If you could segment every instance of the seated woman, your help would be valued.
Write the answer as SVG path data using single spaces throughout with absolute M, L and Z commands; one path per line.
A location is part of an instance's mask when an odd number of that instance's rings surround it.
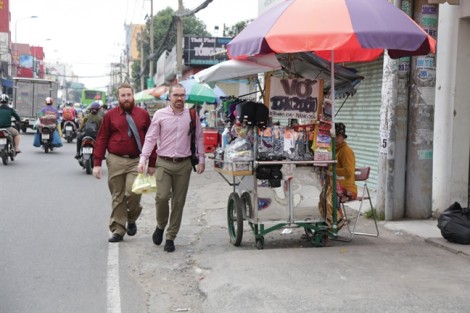
M 338 188 L 337 192 L 341 197 L 342 202 L 353 200 L 357 198 L 357 187 L 355 184 L 355 156 L 353 150 L 350 148 L 345 140 L 347 138 L 345 125 L 342 123 L 335 123 L 336 137 L 336 158 L 337 162 L 336 171 L 337 175 L 341 178 L 337 180 L 340 188 Z
M 335 123 L 336 139 L 336 158 L 337 164 L 336 168 L 337 180 L 336 188 L 338 197 L 337 222 L 338 230 L 344 225 L 344 215 L 339 204 L 339 201 L 343 202 L 353 200 L 357 198 L 357 187 L 355 183 L 355 156 L 353 151 L 347 144 L 345 140 L 347 138 L 346 131 L 346 126 L 342 123 Z M 333 189 L 331 185 L 331 177 L 328 176 L 323 189 L 320 195 L 319 208 L 322 217 L 330 227 L 333 223 L 333 206 L 332 195 Z

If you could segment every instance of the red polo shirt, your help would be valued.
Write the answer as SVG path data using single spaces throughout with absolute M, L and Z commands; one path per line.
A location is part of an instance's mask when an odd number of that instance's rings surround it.
M 110 153 L 122 156 L 126 156 L 139 157 L 140 152 L 133 136 L 129 137 L 128 132 L 128 126 L 125 113 L 120 107 L 116 107 L 105 114 L 101 123 L 96 140 L 94 152 L 94 166 L 101 166 L 106 150 Z M 151 123 L 151 120 L 148 112 L 143 109 L 135 106 L 130 113 L 136 124 L 140 137 L 143 146 L 145 139 L 145 135 Z M 149 158 L 149 167 L 155 167 L 156 159 L 156 153 L 154 148 Z

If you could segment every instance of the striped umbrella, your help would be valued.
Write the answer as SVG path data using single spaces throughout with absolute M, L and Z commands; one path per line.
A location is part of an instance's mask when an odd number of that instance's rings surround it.
M 391 58 L 416 55 L 424 55 L 435 51 L 436 41 L 402 11 L 385 0 L 287 0 L 266 11 L 251 23 L 226 46 L 231 59 L 241 59 L 255 55 L 273 53 L 314 52 L 321 57 L 331 61 L 331 52 L 334 51 L 334 62 L 348 62 L 371 61 L 381 55 L 386 48 Z

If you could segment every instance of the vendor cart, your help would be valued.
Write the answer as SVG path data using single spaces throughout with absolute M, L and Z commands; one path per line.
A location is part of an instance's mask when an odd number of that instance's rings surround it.
M 215 154 L 214 169 L 233 189 L 228 198 L 227 209 L 227 219 L 230 242 L 237 247 L 242 243 L 244 221 L 247 222 L 254 234 L 257 248 L 263 249 L 265 235 L 273 231 L 282 229 L 282 233 L 290 233 L 293 228 L 304 228 L 305 232 L 313 245 L 319 247 L 325 246 L 328 240 L 338 238 L 336 200 L 334 203 L 332 223 L 326 223 L 325 218 L 321 216 L 318 206 L 319 198 L 322 188 L 322 184 L 329 166 L 330 172 L 335 173 L 336 161 L 331 157 L 317 158 L 323 154 L 318 151 L 316 161 L 313 155 L 304 148 L 304 154 L 291 154 L 286 157 L 286 153 L 276 155 L 273 151 L 267 155 L 261 155 L 263 139 L 261 130 L 255 127 L 242 133 L 254 134 L 250 139 L 245 139 L 245 146 L 248 141 L 254 143 L 250 147 L 252 153 L 243 153 L 247 160 L 234 159 L 229 157 L 229 148 L 224 150 L 225 158 L 219 156 L 218 150 Z M 274 126 L 276 134 L 281 127 L 286 132 L 291 131 L 290 127 Z M 305 146 L 309 144 L 308 137 L 304 140 L 299 136 L 297 141 L 303 141 Z M 271 147 L 278 145 L 274 142 L 266 143 Z M 298 144 L 295 149 L 287 149 L 291 151 L 298 151 Z M 333 175 L 334 181 L 337 176 Z M 245 137 L 250 138 L 250 134 Z
M 320 192 L 319 181 L 325 173 L 327 164 L 334 165 L 335 161 L 294 161 L 285 160 L 281 161 L 253 161 L 253 168 L 269 165 L 281 165 L 293 168 L 290 172 L 282 181 L 281 187 L 273 188 L 263 180 L 256 177 L 255 170 L 233 171 L 215 167 L 215 169 L 233 189 L 228 198 L 227 213 L 228 230 L 231 244 L 238 247 L 242 242 L 244 222 L 248 223 L 255 237 L 257 249 L 264 249 L 264 236 L 273 231 L 283 229 L 283 232 L 289 233 L 292 228 L 303 227 L 313 245 L 317 247 L 325 246 L 329 238 L 337 238 L 337 225 L 328 226 L 319 214 L 318 205 L 318 196 Z M 233 166 L 248 166 L 240 163 L 233 164 Z

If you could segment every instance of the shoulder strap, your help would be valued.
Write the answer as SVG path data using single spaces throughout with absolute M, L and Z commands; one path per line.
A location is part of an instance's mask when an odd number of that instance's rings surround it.
M 196 110 L 193 108 L 192 107 L 189 111 L 191 120 L 190 122 L 190 126 L 191 144 L 191 153 L 193 156 L 196 155 L 195 135 L 196 131 Z

